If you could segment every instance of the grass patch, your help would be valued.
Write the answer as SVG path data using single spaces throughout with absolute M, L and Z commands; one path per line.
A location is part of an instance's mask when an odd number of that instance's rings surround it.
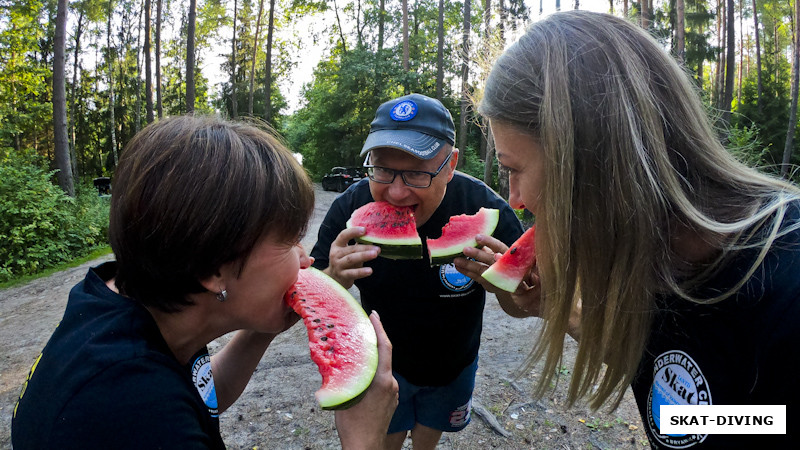
M 27 283 L 34 280 L 48 276 L 60 271 L 71 268 L 76 267 L 94 259 L 110 254 L 112 250 L 110 246 L 105 246 L 96 249 L 87 255 L 58 265 L 33 274 L 26 275 L 7 281 L 0 283 L 0 289 L 5 289 Z

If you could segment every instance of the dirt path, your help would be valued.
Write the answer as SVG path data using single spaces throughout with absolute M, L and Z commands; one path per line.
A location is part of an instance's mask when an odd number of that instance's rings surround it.
M 563 409 L 569 372 L 576 350 L 575 342 L 570 340 L 566 346 L 564 376 L 550 395 L 541 399 L 531 398 L 531 389 L 539 373 L 538 367 L 515 380 L 515 376 L 523 364 L 539 319 L 514 319 L 504 314 L 491 294 L 487 299 L 472 422 L 463 432 L 443 435 L 439 449 L 590 449 L 645 448 L 649 446 L 630 389 L 618 411 L 609 414 L 592 413 L 585 407 Z M 332 413 L 318 409 L 313 394 L 321 381 L 316 367 L 309 358 L 305 331 L 301 325 L 296 325 L 273 342 L 241 398 L 220 417 L 223 439 L 230 449 L 276 448 L 287 449 L 339 449 Z M 109 255 L 81 266 L 51 275 L 24 285 L 0 291 L 0 449 L 10 448 L 10 423 L 14 405 L 29 368 L 61 318 L 69 290 L 83 278 L 88 267 L 113 258 Z M 317 207 L 304 246 L 311 251 L 319 225 L 336 194 L 322 191 L 317 185 Z M 210 344 L 212 353 L 228 340 L 228 335 Z

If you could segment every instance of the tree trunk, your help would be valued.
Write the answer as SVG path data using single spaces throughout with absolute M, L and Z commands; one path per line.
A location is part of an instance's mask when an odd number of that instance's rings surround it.
M 723 115 L 722 119 L 725 125 L 730 124 L 731 110 L 731 105 L 733 97 L 733 89 L 735 81 L 735 31 L 734 0 L 727 0 L 727 5 L 726 9 L 727 15 L 726 26 L 727 44 L 725 88 L 723 102 Z
M 144 45 L 145 49 L 145 87 L 146 109 L 146 120 L 148 124 L 154 121 L 152 81 L 151 47 L 151 0 L 145 0 L 145 41 Z
M 113 165 L 115 169 L 118 161 L 117 149 L 116 134 L 115 105 L 114 86 L 113 67 L 112 44 L 111 38 L 112 32 L 113 0 L 109 0 L 108 7 L 107 30 L 107 56 L 108 72 L 109 94 L 109 130 L 111 146 L 111 150 L 113 155 Z
M 155 43 L 155 73 L 156 95 L 156 104 L 157 116 L 160 120 L 163 116 L 162 87 L 161 66 L 160 62 L 161 46 L 162 9 L 162 0 L 157 0 Z
M 343 53 L 346 54 L 347 52 L 347 46 L 345 37 L 343 31 L 342 25 L 336 0 L 333 0 L 334 7 L 334 11 L 336 16 L 340 40 L 342 47 Z
M 238 8 L 238 0 L 234 0 L 234 7 L 233 29 L 232 46 L 231 69 L 231 99 L 232 107 L 231 111 L 233 120 L 238 118 L 238 105 L 236 87 L 236 70 L 237 66 L 236 51 L 237 44 L 236 39 L 236 32 Z
M 59 186 L 70 198 L 75 196 L 72 168 L 70 161 L 69 146 L 67 128 L 65 70 L 66 33 L 68 0 L 58 0 L 55 27 L 53 64 L 53 114 L 54 136 L 54 149 L 56 166 L 59 170 L 58 175 Z
M 75 38 L 75 43 L 71 92 L 70 101 L 69 130 L 70 142 L 69 141 L 71 163 L 73 176 L 78 176 L 78 171 L 76 165 L 77 161 L 75 149 L 76 135 L 75 119 L 76 97 L 76 92 L 78 80 L 78 73 L 80 69 L 80 41 L 83 30 L 84 7 L 80 7 L 78 20 L 76 25 Z
M 509 177 L 508 170 L 503 166 L 498 165 L 498 193 L 502 198 L 507 199 L 509 198 Z M 498 27 L 501 42 L 505 43 L 505 25 L 507 20 L 507 16 L 504 4 L 504 0 L 499 0 L 500 4 L 500 19 Z M 487 161 L 489 164 L 493 164 L 494 160 L 495 147 L 493 135 L 489 135 L 492 143 L 489 147 L 488 152 L 491 152 L 491 157 L 487 156 Z M 492 171 L 491 166 L 488 170 Z
M 403 60 L 402 58 L 403 69 L 407 72 L 409 69 L 409 25 L 408 0 L 402 0 L 402 16 L 403 26 L 402 30 L 403 34 Z
M 194 112 L 195 106 L 195 80 L 194 76 L 195 66 L 195 39 L 196 17 L 196 0 L 190 0 L 188 15 L 186 62 L 186 112 L 190 114 Z
M 140 41 L 141 35 L 141 31 L 142 9 L 144 9 L 144 4 L 142 4 L 141 10 L 140 8 L 137 29 L 137 43 L 136 50 L 137 48 L 136 63 L 136 92 L 135 115 L 135 132 L 138 133 L 141 128 L 141 61 L 140 57 L 141 51 Z
M 744 0 L 739 0 L 738 6 L 739 12 L 739 23 L 740 27 L 739 40 L 739 63 L 737 69 L 737 74 L 738 78 L 737 83 L 737 104 L 741 103 L 741 97 L 743 77 L 745 52 L 744 44 L 743 9 Z
M 648 1 L 646 0 L 641 0 L 640 3 L 641 7 L 640 20 L 640 24 L 643 29 L 649 29 L 650 24 L 649 19 L 649 13 L 650 15 Z
M 719 15 L 717 22 L 717 37 L 718 39 L 716 69 L 714 78 L 713 95 L 713 99 L 717 109 L 722 109 L 722 100 L 724 87 L 725 53 L 725 42 L 723 38 L 725 34 L 725 25 L 724 0 L 717 0 Z
M 762 92 L 763 88 L 762 79 L 762 66 L 761 59 L 760 38 L 757 4 L 757 0 L 752 0 L 752 5 L 754 24 L 755 45 L 757 78 L 757 108 L 760 113 L 762 110 Z
M 794 0 L 795 8 L 794 12 L 795 20 L 793 47 L 793 60 L 791 90 L 791 98 L 789 120 L 781 169 L 781 176 L 788 177 L 793 149 L 793 140 L 797 125 L 798 86 L 800 83 L 800 30 L 797 29 L 800 24 L 800 1 Z
M 685 0 L 676 0 L 676 57 L 682 65 L 685 61 Z
M 264 116 L 266 121 L 269 123 L 272 117 L 272 105 L 271 101 L 272 83 L 272 66 L 271 62 L 272 54 L 272 46 L 274 27 L 274 18 L 275 0 L 270 0 L 270 8 L 267 37 L 266 60 L 266 70 L 265 93 L 265 111 Z
M 442 101 L 443 99 L 444 73 L 444 48 L 444 0 L 439 0 L 438 7 L 438 19 L 437 32 L 438 36 L 437 55 L 437 66 L 436 89 L 436 98 Z
M 465 0 L 463 12 L 463 30 L 462 47 L 463 57 L 461 75 L 461 91 L 460 114 L 460 123 L 458 139 L 458 147 L 462 153 L 467 151 L 467 141 L 468 123 L 467 119 L 469 102 L 469 84 L 468 86 L 469 72 L 470 50 L 469 42 L 471 27 L 471 0 Z M 458 163 L 458 168 L 462 167 L 466 160 L 463 154 Z
M 248 115 L 252 117 L 253 115 L 254 85 L 255 73 L 258 45 L 258 39 L 260 31 L 260 25 L 263 12 L 263 0 L 259 0 L 259 9 L 257 19 L 256 29 L 254 37 L 253 49 L 251 65 L 248 99 Z

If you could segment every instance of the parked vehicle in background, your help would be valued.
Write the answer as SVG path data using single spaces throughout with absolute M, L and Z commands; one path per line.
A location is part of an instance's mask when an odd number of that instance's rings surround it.
M 351 185 L 356 183 L 366 176 L 365 170 L 360 167 L 341 167 L 337 166 L 332 168 L 330 172 L 324 175 L 322 181 L 322 187 L 324 191 L 333 190 L 339 192 L 343 192 Z

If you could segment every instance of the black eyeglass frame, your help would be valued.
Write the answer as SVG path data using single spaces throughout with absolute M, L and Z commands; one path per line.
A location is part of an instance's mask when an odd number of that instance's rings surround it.
M 366 157 L 362 165 L 367 171 L 368 176 L 371 181 L 382 184 L 392 184 L 399 173 L 405 185 L 414 188 L 427 188 L 431 186 L 433 178 L 435 178 L 441 172 L 452 157 L 453 153 L 452 150 L 447 157 L 435 172 L 422 171 L 418 170 L 399 170 L 367 164 L 370 157 L 370 153 L 367 153 Z M 424 186 L 411 184 L 405 179 L 405 173 L 414 173 L 425 174 L 429 176 L 428 184 Z M 390 181 L 384 181 L 376 180 L 373 173 L 375 168 L 381 169 L 387 171 L 391 171 L 393 175 Z

